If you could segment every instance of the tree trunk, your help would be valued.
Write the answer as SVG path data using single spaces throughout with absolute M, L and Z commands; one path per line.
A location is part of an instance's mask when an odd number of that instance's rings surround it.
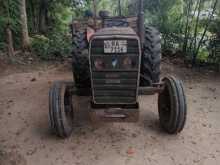
M 36 33 L 37 32 L 35 22 L 35 16 L 36 18 L 35 13 L 35 9 L 36 7 L 34 5 L 33 0 L 29 0 L 29 2 L 28 0 L 26 6 L 28 7 L 27 10 L 27 16 L 29 19 L 30 24 L 29 25 L 29 31 L 30 29 L 29 33 Z
M 13 42 L 12 32 L 9 25 L 7 25 L 6 30 L 7 39 L 6 37 L 7 41 L 8 55 L 11 59 L 14 55 L 14 51 Z
M 27 19 L 26 6 L 26 2 L 25 0 L 21 0 L 20 7 L 21 23 L 22 39 L 22 47 L 24 50 L 29 49 L 30 45 L 29 35 L 28 30 Z
M 187 48 L 187 52 L 189 52 L 192 57 L 193 55 L 193 49 L 192 51 L 193 47 L 192 49 L 193 45 L 193 40 L 194 42 L 193 37 L 192 35 L 194 34 L 191 35 L 190 33 L 191 29 L 192 31 L 195 25 L 193 25 L 194 23 L 193 22 L 193 18 L 196 17 L 196 11 L 198 11 L 199 4 L 199 0 L 197 0 L 196 5 L 194 9 L 193 15 L 191 16 L 191 20 L 189 24 L 189 36 L 191 39 L 189 41 L 189 47 Z
M 192 66 L 194 67 L 196 64 L 197 57 L 196 52 L 197 42 L 197 38 L 199 25 L 200 15 L 202 8 L 202 6 L 204 2 L 204 0 L 199 0 L 198 12 L 197 16 L 196 21 L 194 32 L 194 37 L 192 43 L 193 47 L 192 56 L 193 54 L 192 59 Z
M 189 39 L 189 34 L 190 36 L 189 32 L 190 34 L 189 28 L 190 30 L 189 26 L 190 26 L 189 22 L 190 20 L 190 16 L 192 9 L 193 4 L 191 3 L 193 3 L 192 0 L 189 0 L 185 3 L 187 3 L 187 6 L 185 10 L 186 18 L 187 19 L 186 22 L 184 34 L 184 41 L 182 51 L 186 53 L 188 53 L 187 50 L 188 43 Z

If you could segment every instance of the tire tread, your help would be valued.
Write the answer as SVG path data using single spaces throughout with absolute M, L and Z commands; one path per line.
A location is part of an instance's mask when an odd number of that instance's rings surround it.
M 140 85 L 143 86 L 151 86 L 153 82 L 154 83 L 158 83 L 160 80 L 160 72 L 161 54 L 161 39 L 160 34 L 155 28 L 151 27 L 146 27 L 145 30 L 145 42 L 144 44 L 142 56 L 141 73 L 143 75 L 140 80 Z

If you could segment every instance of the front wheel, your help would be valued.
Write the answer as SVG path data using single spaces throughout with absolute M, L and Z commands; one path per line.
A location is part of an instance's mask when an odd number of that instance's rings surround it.
M 73 87 L 73 83 L 63 82 L 55 82 L 51 88 L 49 94 L 49 118 L 50 128 L 52 131 L 54 133 L 60 137 L 65 138 L 70 136 L 72 132 L 73 128 L 73 110 L 72 99 L 71 88 Z
M 158 101 L 159 117 L 160 123 L 162 128 L 168 133 L 172 134 L 176 134 L 182 131 L 184 127 L 186 121 L 187 109 L 186 100 L 183 88 L 182 82 L 173 77 L 167 77 L 162 80 L 164 84 L 164 89 L 159 95 Z

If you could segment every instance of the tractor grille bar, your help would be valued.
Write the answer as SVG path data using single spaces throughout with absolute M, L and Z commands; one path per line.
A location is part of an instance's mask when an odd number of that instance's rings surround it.
M 139 67 L 140 63 L 139 56 L 140 52 L 139 51 L 139 43 L 137 39 L 130 39 L 126 38 L 127 42 L 127 49 L 128 47 L 127 53 L 121 54 L 104 54 L 104 39 L 93 39 L 91 44 L 90 57 L 91 74 L 93 93 L 93 99 L 94 103 L 99 104 L 133 104 L 137 103 L 137 88 L 139 73 Z M 132 61 L 132 68 L 123 68 L 123 62 L 128 56 Z M 98 70 L 95 65 L 95 60 L 100 59 L 104 62 L 105 66 L 102 70 Z M 116 60 L 118 64 L 117 66 L 113 66 L 112 61 Z M 120 39 L 115 39 L 118 40 Z

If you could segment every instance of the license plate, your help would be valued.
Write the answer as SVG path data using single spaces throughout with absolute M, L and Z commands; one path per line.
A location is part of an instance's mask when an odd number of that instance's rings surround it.
M 127 40 L 107 40 L 105 41 L 104 42 L 104 53 L 127 53 Z

